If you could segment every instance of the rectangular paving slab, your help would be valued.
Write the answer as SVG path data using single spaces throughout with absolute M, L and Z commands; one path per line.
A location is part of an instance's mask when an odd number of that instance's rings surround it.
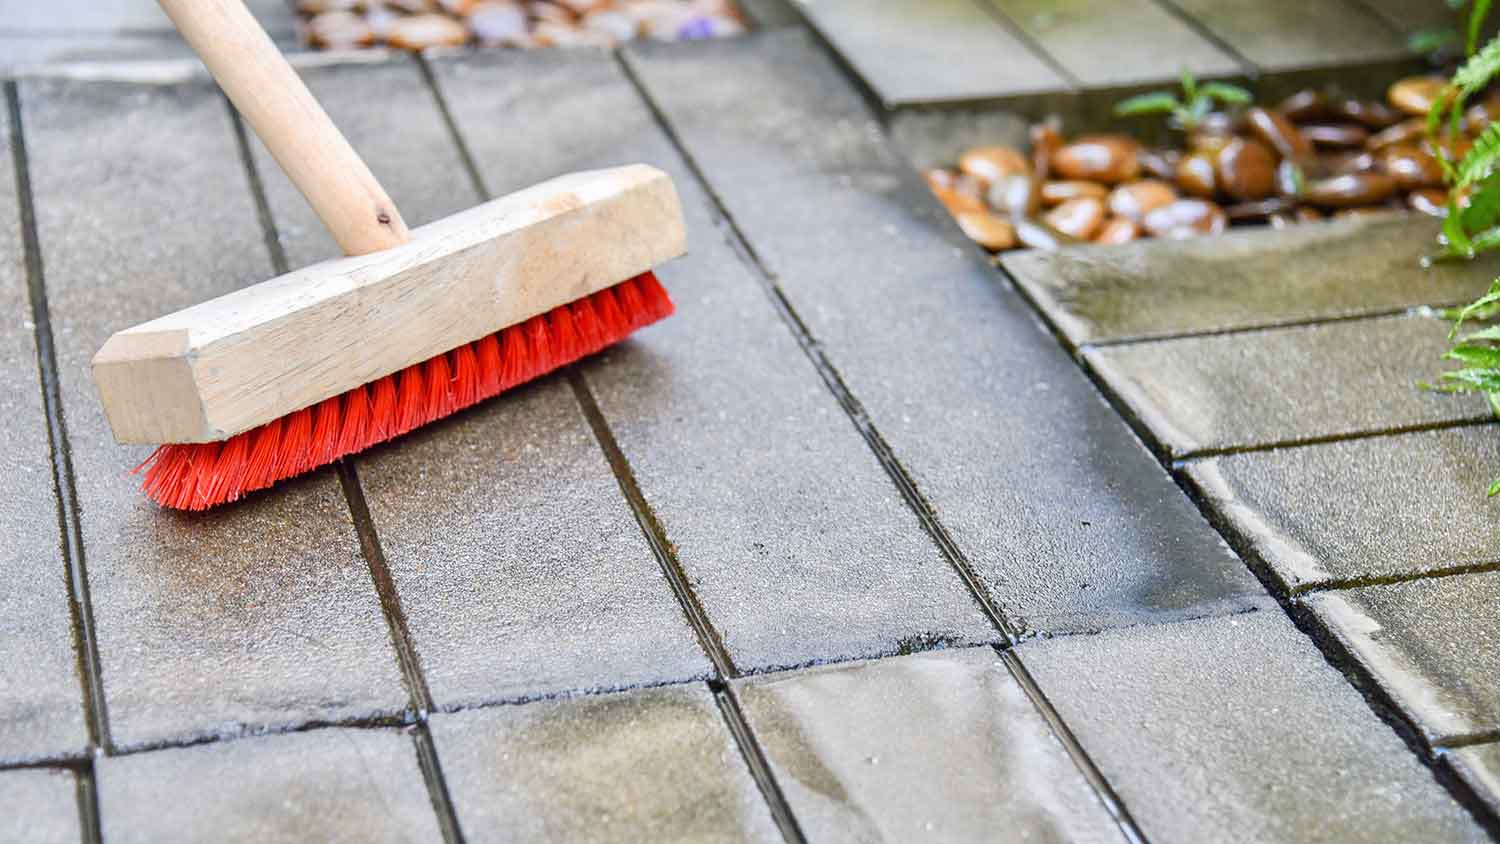
M 1439 223 L 1413 214 L 1308 224 L 1281 230 L 1247 229 L 1190 241 L 1144 241 L 1112 247 L 1079 247 L 1054 253 L 1022 252 L 1006 254 L 1001 262 L 1073 345 L 1151 338 L 1395 312 L 1422 305 L 1466 304 L 1488 289 L 1489 281 L 1500 272 L 1500 257 L 1487 256 L 1478 260 L 1423 269 L 1418 259 L 1433 251 Z
M 684 204 L 690 254 L 661 268 L 660 276 L 677 301 L 679 313 L 587 365 L 587 379 L 649 503 L 737 667 L 746 670 L 890 653 L 918 643 L 983 641 L 999 636 L 898 495 L 776 314 L 767 296 L 710 211 L 709 201 L 614 60 L 595 51 L 560 51 L 438 67 L 442 86 L 491 189 L 505 192 L 557 172 L 634 161 L 648 162 L 672 173 Z M 485 128 L 509 121 L 536 131 L 494 132 Z
M 695 45 L 632 48 L 629 59 L 802 321 L 971 562 L 985 587 L 1021 629 L 1048 631 L 1088 629 L 1168 617 L 1223 612 L 1250 602 L 1263 592 L 1019 298 L 985 266 L 912 172 L 884 142 L 868 110 L 803 34 L 780 30 L 703 49 Z
M 1001 12 L 1080 83 L 1090 87 L 1122 86 L 1162 80 L 1175 81 L 1184 69 L 1200 77 L 1239 75 L 1247 70 L 1240 62 L 1161 6 L 1138 0 L 981 0 Z
M 356 459 L 376 527 L 434 698 L 441 707 L 584 689 L 701 677 L 708 667 L 608 468 L 564 379 L 555 377 Z M 375 67 L 342 67 L 307 72 L 312 88 L 385 186 L 411 226 L 431 221 L 480 202 L 434 96 L 414 63 L 402 60 Z M 293 265 L 329 255 L 336 248 L 288 181 L 264 155 L 262 163 L 272 208 Z
M 70 844 L 82 838 L 76 780 L 72 773 L 64 770 L 23 769 L 0 772 L 0 840 L 24 842 L 31 844 Z
M 1046 840 L 1080 842 L 1121 842 L 1123 834 L 998 654 L 990 648 L 971 648 L 824 667 L 736 682 L 743 707 L 804 833 L 814 841 L 941 841 Z
M 56 494 L 50 458 L 21 238 L 20 207 L 15 180 L 9 108 L 0 108 L 0 253 L 10 257 L 0 263 L 0 311 L 8 315 L 0 329 L 0 473 L 8 479 L 11 493 L 0 498 L 0 569 L 7 573 L 7 588 L 0 590 L 0 618 L 5 619 L 5 635 L 0 636 L 0 762 L 30 760 L 81 753 L 88 740 L 68 610 L 67 569 L 61 550 Z
M 401 730 L 330 728 L 253 738 L 104 759 L 98 765 L 98 795 L 103 839 L 112 842 L 155 842 L 169 840 L 256 842 L 270 841 L 384 842 L 437 841 L 441 838 L 434 809 L 420 769 L 412 736 Z
M 1405 41 L 1392 27 L 1356 0 L 1321 0 L 1312 4 L 1295 0 L 1259 0 L 1253 4 L 1234 0 L 1170 0 L 1174 4 L 1263 70 L 1285 70 L 1405 57 Z
M 798 0 L 803 13 L 888 108 L 923 103 L 997 98 L 1069 89 L 1071 83 L 975 0 L 883 0 L 877 4 L 857 0 Z
M 150 447 L 118 447 L 109 434 L 89 376 L 88 361 L 111 332 L 273 275 L 223 99 L 208 83 L 161 86 L 25 81 L 21 89 L 43 255 L 108 709 L 116 744 L 129 746 L 250 728 L 395 712 L 406 704 L 385 622 L 337 482 L 330 471 L 202 516 L 162 510 L 146 499 L 129 471 L 150 453 Z
M 1492 812 L 1500 813 L 1500 744 L 1484 744 L 1457 749 L 1447 754 L 1445 758 L 1450 767 L 1469 785 Z
M 1343 441 L 1297 448 L 1223 456 L 1189 464 L 1185 472 L 1226 525 L 1293 592 L 1321 583 L 1407 575 L 1497 560 L 1494 512 L 1484 492 L 1500 468 L 1500 427 L 1480 426 Z
M 1019 646 L 1031 673 L 1125 803 L 1149 840 L 1156 842 L 1247 841 L 1309 842 L 1480 841 L 1488 839 L 1471 817 L 1278 608 L 1250 614 L 1039 641 Z
M 1434 745 L 1480 734 L 1500 734 L 1500 622 L 1500 571 L 1459 575 L 1315 594 L 1306 602 Z
M 1492 415 L 1483 397 L 1448 395 L 1418 388 L 1418 383 L 1432 381 L 1444 366 L 1440 357 L 1451 346 L 1447 338 L 1450 322 L 1424 316 L 1400 316 L 1087 348 L 1082 356 L 1141 422 L 1164 451 L 1174 458 L 1198 453 L 1424 426 L 1463 420 L 1481 421 Z
M 781 840 L 769 811 L 709 691 L 699 684 L 638 690 L 618 694 L 559 699 L 433 716 L 431 725 L 452 799 L 466 840 L 473 842 L 570 841 L 736 842 Z

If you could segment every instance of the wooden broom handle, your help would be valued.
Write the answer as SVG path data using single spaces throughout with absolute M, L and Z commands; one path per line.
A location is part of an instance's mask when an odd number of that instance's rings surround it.
M 243 117 L 247 120 L 289 178 L 304 195 L 342 250 L 349 255 L 366 254 L 408 242 L 409 232 L 393 202 L 241 0 L 157 0 L 159 4 L 204 63 Z

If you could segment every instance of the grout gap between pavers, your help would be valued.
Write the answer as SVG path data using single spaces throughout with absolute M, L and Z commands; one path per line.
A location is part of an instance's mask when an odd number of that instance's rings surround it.
M 4 97 L 10 120 L 11 146 L 19 210 L 25 269 L 33 325 L 40 391 L 44 402 L 61 547 L 66 568 L 65 575 L 80 684 L 81 701 L 88 730 L 86 754 L 74 767 L 77 802 L 84 844 L 96 844 L 102 840 L 94 761 L 100 751 L 109 752 L 111 741 L 83 545 L 77 493 L 61 399 L 57 363 L 45 285 L 45 278 L 25 143 L 18 85 L 13 79 L 4 82 Z
M 337 475 L 382 612 L 407 692 L 412 722 L 409 726 L 418 763 L 440 831 L 446 844 L 462 844 L 464 839 L 427 722 L 433 701 L 397 590 L 383 551 L 354 464 L 346 458 L 336 462 Z M 290 272 L 290 267 L 243 122 L 233 105 L 225 97 L 240 156 L 274 272 L 280 275 Z
M 1063 81 L 1069 89 L 1082 90 L 1086 87 L 1082 81 L 1039 43 L 1031 34 L 1018 25 L 1002 10 L 992 3 L 981 0 L 971 0 L 975 5 L 1000 28 L 1005 30 L 1020 44 L 1039 59 Z
M 1216 34 L 1199 20 L 1180 7 L 1172 0 L 1150 0 L 1160 8 L 1180 21 L 1217 48 L 1234 59 L 1251 79 L 1255 79 L 1265 74 L 1262 69 L 1227 41 Z

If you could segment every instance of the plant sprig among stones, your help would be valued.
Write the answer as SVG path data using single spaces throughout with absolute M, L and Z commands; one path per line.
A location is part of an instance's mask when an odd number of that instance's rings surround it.
M 971 238 L 992 252 L 1021 247 L 1052 249 L 1071 243 L 1120 243 L 1144 237 L 1182 238 L 1222 232 L 1231 225 L 1286 225 L 1331 217 L 1409 209 L 1443 217 L 1449 208 L 1442 161 L 1465 154 L 1473 143 L 1468 134 L 1489 126 L 1493 114 L 1500 114 L 1500 100 L 1487 98 L 1465 110 L 1461 134 L 1437 139 L 1426 133 L 1426 116 L 1448 83 L 1439 77 L 1412 77 L 1390 86 L 1386 102 L 1358 99 L 1316 89 L 1300 91 L 1273 107 L 1253 105 L 1241 89 L 1184 77 L 1182 96 L 1160 91 L 1120 103 L 1122 114 L 1166 114 L 1182 141 L 1168 147 L 1151 147 L 1124 133 L 1092 134 L 1064 140 L 1056 122 L 1032 126 L 1029 153 L 1010 146 L 982 146 L 965 150 L 955 167 L 927 170 L 927 184 Z

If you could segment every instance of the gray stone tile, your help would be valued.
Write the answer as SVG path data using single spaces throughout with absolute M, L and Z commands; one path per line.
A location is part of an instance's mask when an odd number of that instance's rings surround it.
M 116 743 L 127 746 L 218 732 L 399 711 L 406 703 L 387 629 L 337 483 L 330 471 L 197 517 L 159 509 L 143 496 L 130 472 L 151 450 L 112 442 L 89 377 L 88 360 L 111 332 L 272 275 L 221 96 L 207 84 L 150 87 L 26 80 L 22 90 L 43 254 L 108 707 Z
M 475 842 L 563 840 L 581 842 L 629 841 L 698 842 L 780 841 L 770 813 L 707 689 L 696 685 L 638 690 L 621 694 L 567 698 L 434 716 L 431 725 L 459 821 L 467 840 Z
M 100 760 L 98 767 L 98 788 L 103 837 L 109 842 L 236 841 L 404 842 L 441 840 L 440 832 L 411 736 L 400 730 L 331 728 L 229 741 Z
M 132 33 L 110 34 L 88 33 L 56 34 L 7 34 L 0 35 L 0 72 L 11 74 L 39 71 L 55 65 L 67 64 L 159 61 L 167 59 L 190 59 L 195 54 L 175 33 Z
M 789 0 L 737 0 L 738 6 L 755 27 L 770 28 L 799 25 L 802 20 Z
M 1309 842 L 1484 841 L 1484 832 L 1351 686 L 1276 607 L 1251 614 L 1024 643 L 1019 650 L 1029 670 L 1136 819 L 1148 839 L 1156 842 L 1245 841 Z
M 972 648 L 825 667 L 737 682 L 744 711 L 804 832 L 813 841 L 984 841 L 1003 840 L 1093 842 L 1120 841 L 1123 835 L 1032 703 L 992 648 Z
M 634 49 L 628 54 L 711 183 L 825 351 L 1000 604 L 1027 630 L 1073 630 L 1227 611 L 1253 600 L 1263 592 L 1018 297 L 984 265 L 906 165 L 884 144 L 870 115 L 824 56 L 796 31 L 778 31 L 698 50 L 691 46 Z
M 47 844 L 78 841 L 82 838 L 75 776 L 66 770 L 23 769 L 0 772 L 0 840 Z
M 921 103 L 983 99 L 1066 90 L 1070 83 L 974 0 L 886 0 L 877 4 L 858 0 L 797 0 L 804 15 L 890 108 Z
M 1084 358 L 1146 426 L 1171 456 L 1179 457 L 1196 452 L 1281 443 L 1465 420 L 1483 420 L 1492 415 L 1483 397 L 1447 395 L 1417 388 L 1418 382 L 1429 381 L 1442 369 L 1441 355 L 1447 350 L 1449 322 L 1420 316 L 1400 316 L 1084 349 Z
M 425 84 L 416 63 L 403 55 L 383 63 L 311 68 L 301 70 L 307 84 L 395 202 L 409 226 L 419 226 L 478 204 L 451 135 L 442 121 L 434 95 Z M 339 249 L 305 200 L 257 138 L 252 141 L 257 166 L 290 269 L 294 269 L 339 255 Z
M 1096 87 L 1117 86 L 1176 79 L 1184 68 L 1201 77 L 1236 75 L 1246 70 L 1240 63 L 1169 12 L 1149 0 L 983 0 L 999 10 L 1084 86 Z
M 1460 29 L 1466 22 L 1467 9 L 1456 12 L 1445 3 L 1430 3 L 1423 0 L 1359 0 L 1362 4 L 1368 7 L 1389 25 L 1401 32 L 1408 34 L 1425 29 Z
M 1294 0 L 1261 0 L 1255 3 L 1245 3 L 1238 0 L 1172 0 L 1176 5 L 1263 70 L 1285 70 L 1404 57 L 1405 40 L 1382 20 L 1354 0 L 1322 0 L 1313 4 Z
M 1457 749 L 1446 755 L 1447 762 L 1471 787 L 1492 811 L 1500 815 L 1500 744 L 1486 744 Z
M 394 576 L 432 694 L 441 707 L 516 699 L 575 689 L 608 689 L 706 676 L 710 668 L 626 504 L 564 378 L 554 376 L 427 427 L 359 460 L 370 509 Z
M 0 570 L 6 571 L 9 585 L 0 592 L 0 748 L 0 761 L 19 761 L 81 753 L 87 737 L 68 608 L 67 571 L 61 554 L 56 501 L 24 267 L 8 109 L 0 115 L 0 255 L 9 256 L 0 263 L 0 312 L 8 316 L 0 328 L 0 474 L 7 478 L 11 493 L 0 498 Z
M 1336 442 L 1297 448 L 1218 457 L 1190 464 L 1185 472 L 1224 521 L 1261 558 L 1289 590 L 1296 592 L 1318 583 L 1404 575 L 1496 560 L 1493 512 L 1484 492 L 1500 466 L 1500 431 L 1489 425 Z
M 1281 230 L 1250 229 L 1189 241 L 1144 241 L 1112 247 L 1084 247 L 1052 253 L 1022 252 L 1006 254 L 1001 263 L 1073 344 L 1141 339 L 1390 312 L 1423 305 L 1467 303 L 1482 293 L 1500 269 L 1500 259 L 1491 256 L 1470 262 L 1421 269 L 1418 258 L 1433 251 L 1439 223 L 1415 216 L 1400 215 L 1309 224 Z
M 439 72 L 481 167 L 506 191 L 553 173 L 633 160 L 649 162 L 672 172 L 685 205 L 690 254 L 662 268 L 659 277 L 676 295 L 680 313 L 587 366 L 588 379 L 639 482 L 738 667 L 748 670 L 895 652 L 912 642 L 986 640 L 998 634 L 910 512 L 793 339 L 710 213 L 708 201 L 613 60 L 593 52 L 544 59 L 525 56 L 459 72 L 445 65 Z M 542 144 L 523 133 L 487 133 L 481 128 L 506 119 L 547 128 L 551 143 Z
M 1432 745 L 1483 733 L 1500 733 L 1500 691 L 1493 679 L 1500 675 L 1500 571 L 1459 575 L 1316 594 L 1307 599 L 1307 603 L 1413 721 Z

